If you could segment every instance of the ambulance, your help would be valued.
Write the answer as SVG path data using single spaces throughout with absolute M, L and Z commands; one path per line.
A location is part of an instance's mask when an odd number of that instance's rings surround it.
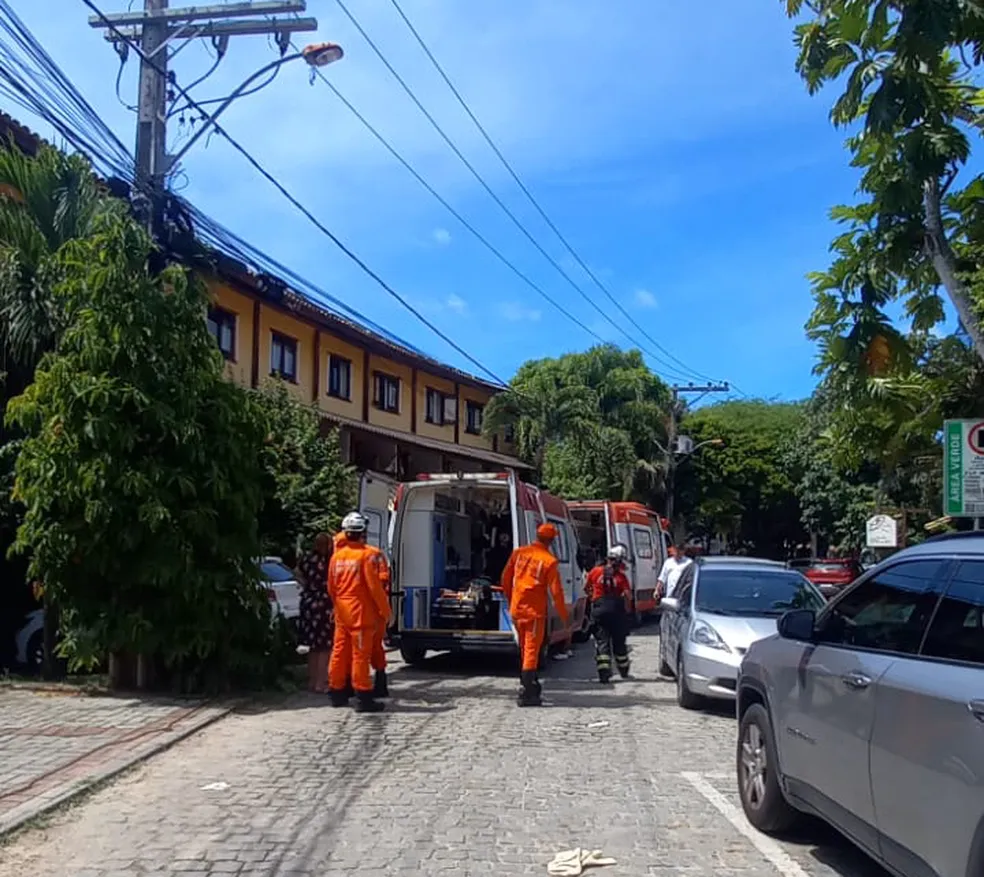
M 564 626 L 551 600 L 544 654 L 552 646 L 586 635 L 589 624 L 582 584 L 584 559 L 569 508 L 563 500 L 520 480 L 513 471 L 487 473 L 421 474 L 415 480 L 397 484 L 371 472 L 363 477 L 360 508 L 370 521 L 369 540 L 388 551 L 392 576 L 393 624 L 390 632 L 399 643 L 403 660 L 412 665 L 421 663 L 429 652 L 516 652 L 517 637 L 499 586 L 499 577 L 513 547 L 530 544 L 540 523 L 551 522 L 559 533 L 551 549 L 558 559 L 560 576 L 570 614 L 569 624 Z
M 654 511 L 639 503 L 592 500 L 567 503 L 578 539 L 583 548 L 585 563 L 590 566 L 596 559 L 605 557 L 610 548 L 617 544 L 624 546 L 627 552 L 627 574 L 632 586 L 634 615 L 637 622 L 641 622 L 645 616 L 655 614 L 658 608 L 656 589 L 659 573 L 668 554 L 670 540 L 667 522 Z

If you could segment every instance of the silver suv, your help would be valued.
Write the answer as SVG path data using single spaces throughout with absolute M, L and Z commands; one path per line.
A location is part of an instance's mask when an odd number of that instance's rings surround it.
M 780 618 L 777 635 L 752 644 L 741 664 L 737 687 L 738 742 L 737 767 L 741 802 L 752 825 L 768 833 L 788 830 L 802 812 L 820 816 L 892 871 L 903 877 L 980 877 L 984 872 L 984 533 L 967 533 L 937 538 L 898 553 L 859 578 L 819 612 L 798 608 Z

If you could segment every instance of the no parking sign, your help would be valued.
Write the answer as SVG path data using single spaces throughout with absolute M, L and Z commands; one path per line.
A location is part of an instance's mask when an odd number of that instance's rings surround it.
M 954 517 L 984 517 L 984 420 L 946 420 L 944 428 L 944 510 L 946 515 Z

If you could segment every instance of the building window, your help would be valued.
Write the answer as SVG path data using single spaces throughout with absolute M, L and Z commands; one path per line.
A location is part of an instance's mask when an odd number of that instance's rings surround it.
M 516 436 L 514 424 L 507 424 L 504 429 L 504 441 L 509 444 L 514 444 Z
M 328 395 L 337 398 L 347 401 L 351 401 L 352 377 L 352 364 L 349 360 L 330 354 L 328 366 Z
M 380 410 L 391 413 L 399 413 L 400 391 L 400 380 L 392 376 L 377 372 L 374 376 L 374 406 Z
M 426 392 L 425 419 L 427 423 L 442 425 L 454 424 L 457 412 L 455 397 L 429 387 Z
M 270 370 L 272 375 L 294 383 L 297 383 L 297 341 L 273 331 L 271 343 L 271 359 Z
M 471 401 L 467 401 L 466 406 L 466 432 L 475 435 L 480 435 L 482 431 L 483 413 L 483 406 L 478 403 Z
M 220 308 L 209 308 L 207 319 L 207 326 L 210 333 L 215 339 L 219 349 L 225 359 L 231 361 L 235 361 L 236 321 L 236 314 Z

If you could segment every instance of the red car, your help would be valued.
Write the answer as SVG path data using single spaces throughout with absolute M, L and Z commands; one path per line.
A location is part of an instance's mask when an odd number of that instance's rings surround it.
M 802 571 L 806 578 L 816 585 L 826 597 L 830 598 L 855 580 L 863 571 L 858 561 L 854 559 L 830 558 L 832 559 L 815 559 Z

